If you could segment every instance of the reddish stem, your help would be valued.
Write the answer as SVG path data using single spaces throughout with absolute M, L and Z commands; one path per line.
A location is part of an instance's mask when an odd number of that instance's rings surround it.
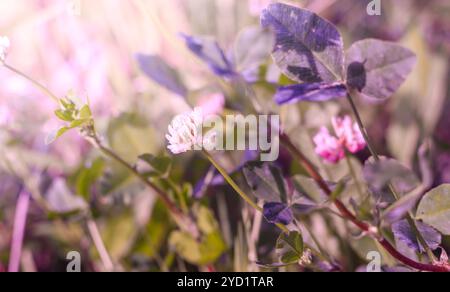
M 292 154 L 298 161 L 311 177 L 326 194 L 326 195 L 331 196 L 332 192 L 328 185 L 312 163 L 305 156 L 292 142 L 288 136 L 283 132 L 280 136 L 280 140 L 283 144 Z M 442 265 L 424 264 L 413 260 L 405 256 L 395 249 L 385 238 L 381 237 L 378 240 L 381 245 L 396 259 L 406 265 L 421 271 L 438 272 L 450 272 L 450 267 L 447 265 Z M 338 198 L 333 202 L 343 216 L 350 221 L 364 232 L 370 232 L 371 226 L 368 224 L 359 220 Z

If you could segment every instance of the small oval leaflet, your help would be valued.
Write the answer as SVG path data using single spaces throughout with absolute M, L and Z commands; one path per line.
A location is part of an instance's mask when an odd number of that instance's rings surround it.
M 444 184 L 427 193 L 419 204 L 416 216 L 417 219 L 422 221 L 433 227 L 445 235 L 450 235 L 450 184 Z

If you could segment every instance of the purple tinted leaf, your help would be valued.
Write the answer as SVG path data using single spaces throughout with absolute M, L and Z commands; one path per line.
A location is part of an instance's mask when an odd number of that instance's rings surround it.
M 403 220 L 398 222 L 393 225 L 393 231 L 396 241 L 401 241 L 406 244 L 410 248 L 414 250 L 414 251 L 423 253 L 425 251 L 421 244 L 418 241 L 410 225 L 407 220 Z M 424 223 L 416 221 L 417 228 L 424 238 L 429 247 L 433 250 L 437 249 L 440 245 L 442 240 L 441 234 L 430 226 Z
M 280 176 L 274 176 L 274 172 L 277 171 L 281 172 L 276 166 L 268 163 L 254 162 L 249 162 L 244 166 L 243 171 L 245 177 L 248 184 L 252 190 L 253 194 L 260 199 L 270 202 L 282 202 L 282 194 L 285 192 L 286 188 L 284 185 L 280 187 L 280 183 L 284 184 L 284 180 L 280 182 Z
M 273 54 L 274 59 L 285 75 L 294 80 L 301 83 L 306 82 L 310 83 L 315 82 L 333 82 L 337 80 L 342 80 L 344 75 L 344 62 L 343 43 L 342 38 L 335 26 L 312 12 L 292 6 L 280 3 L 272 4 L 263 11 L 261 18 L 262 27 L 271 28 L 275 31 L 276 37 L 276 42 Z
M 393 95 L 405 80 L 411 71 L 416 62 L 416 57 L 413 52 L 401 46 L 394 43 L 372 39 L 367 39 L 354 43 L 349 49 L 346 55 L 347 77 L 347 84 L 351 87 L 359 91 L 366 97 L 378 99 L 386 99 Z
M 155 82 L 169 90 L 183 97 L 187 96 L 187 88 L 186 88 L 177 72 L 172 68 L 159 56 L 151 55 L 138 54 L 136 58 L 139 64 L 141 70 L 150 78 Z
M 228 59 L 225 54 L 216 41 L 210 38 L 204 37 L 197 37 L 181 34 L 181 37 L 184 39 L 187 46 L 194 54 L 206 63 L 207 63 L 209 67 L 216 75 L 229 78 L 235 76 L 236 74 L 232 64 Z
M 403 197 L 397 201 L 392 205 L 384 212 L 383 217 L 385 221 L 390 224 L 394 223 L 400 220 L 406 216 L 408 212 L 412 210 L 416 205 L 419 199 L 422 194 L 420 193 L 418 194 L 414 192 L 410 194 Z
M 321 208 L 322 207 L 313 201 L 305 197 L 299 197 L 301 198 L 296 199 L 292 205 L 291 206 L 292 211 L 297 215 L 301 216 L 306 215 L 316 210 Z
M 404 166 L 399 162 L 393 159 L 384 158 L 379 161 L 367 161 L 364 166 L 363 173 L 365 179 L 371 189 L 376 192 L 384 191 L 391 181 L 398 192 L 405 193 L 411 191 L 419 185 L 419 180 L 413 171 Z
M 293 215 L 291 210 L 290 209 L 286 204 L 277 202 L 268 202 L 270 203 L 265 203 L 263 209 L 263 214 L 269 223 L 275 223 L 273 224 L 279 223 L 285 225 L 287 225 L 291 223 L 293 219 Z
M 291 85 L 278 88 L 278 89 L 275 95 L 275 101 L 279 104 L 293 103 L 301 101 L 326 101 L 339 98 L 345 97 L 347 92 L 345 84 L 340 83 L 327 84 L 325 83 L 305 83 L 303 84 Z
M 234 46 L 234 57 L 235 63 L 240 72 L 244 69 L 246 73 L 251 71 L 250 70 L 258 69 L 261 64 L 269 58 L 275 41 L 275 37 L 272 31 L 263 29 L 258 26 L 252 26 L 244 29 L 239 33 Z

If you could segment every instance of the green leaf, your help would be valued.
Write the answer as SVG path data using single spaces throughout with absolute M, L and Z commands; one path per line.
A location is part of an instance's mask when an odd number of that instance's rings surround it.
M 227 249 L 226 245 L 219 231 L 214 232 L 209 234 L 205 237 L 200 246 L 200 250 L 201 254 L 200 264 L 206 264 L 215 262 Z
M 178 255 L 187 261 L 192 264 L 199 265 L 204 265 L 212 263 L 216 261 L 222 254 L 226 250 L 226 246 L 222 238 L 218 232 L 214 232 L 209 234 L 205 236 L 201 242 L 199 242 L 193 238 L 190 234 L 184 232 L 178 231 L 173 231 L 169 239 L 169 244 L 174 248 Z
M 71 111 L 75 110 L 76 106 L 74 102 L 68 98 L 66 97 L 67 98 L 63 98 L 59 99 L 60 102 L 62 106 L 65 110 Z
M 118 261 L 125 256 L 126 256 L 131 249 L 134 241 L 136 237 L 137 233 L 136 225 L 133 214 L 130 210 L 126 210 L 121 214 L 116 214 L 107 220 L 101 231 L 102 237 L 105 243 L 106 248 L 114 261 Z
M 222 254 L 226 249 L 226 245 L 220 233 L 218 224 L 212 212 L 206 207 L 200 206 L 197 211 L 197 224 L 200 230 L 203 234 L 201 241 L 197 240 L 187 233 L 179 231 L 174 231 L 169 238 L 169 243 L 181 257 L 192 264 L 203 265 L 215 262 Z
M 45 144 L 48 145 L 54 142 L 55 141 L 65 133 L 69 130 L 71 130 L 67 127 L 62 127 L 52 132 L 46 137 Z
M 134 250 L 134 252 L 144 254 L 149 257 L 152 258 L 158 255 L 161 248 L 162 248 L 169 231 L 171 227 L 171 222 L 170 217 L 167 210 L 161 201 L 157 201 L 153 209 L 152 213 L 151 218 L 145 228 L 144 232 L 138 241 Z
M 445 184 L 433 189 L 426 194 L 423 198 L 420 203 L 416 214 L 416 218 L 424 222 L 433 227 L 445 235 L 450 235 L 450 184 Z
M 214 217 L 214 216 L 211 211 L 207 208 L 203 206 L 201 206 L 198 211 L 197 218 L 197 223 L 200 230 L 205 234 L 209 234 L 214 232 L 219 229 L 218 228 L 218 224 Z
M 71 122 L 69 127 L 70 129 L 77 128 L 82 126 L 90 121 L 90 119 L 78 119 L 76 120 L 75 120 Z
M 177 254 L 187 261 L 193 264 L 200 264 L 201 260 L 200 244 L 189 234 L 184 232 L 179 231 L 175 231 L 170 234 L 169 240 L 169 245 L 173 247 Z
M 74 120 L 70 111 L 58 109 L 54 112 L 57 117 L 61 120 L 63 121 L 70 122 Z
M 144 154 L 139 156 L 139 159 L 147 163 L 152 169 L 153 170 L 145 173 L 149 175 L 150 176 L 163 176 L 163 177 L 167 176 L 170 170 L 172 162 L 171 158 L 166 156 L 162 156 L 158 157 L 151 154 Z
M 92 117 L 92 113 L 89 106 L 87 105 L 85 105 L 80 109 L 78 117 L 80 120 L 89 119 Z
M 90 195 L 90 189 L 93 184 L 102 176 L 105 164 L 102 159 L 98 159 L 93 162 L 91 167 L 82 169 L 77 177 L 76 183 L 76 187 L 77 193 L 87 199 L 89 199 Z
M 286 264 L 298 262 L 302 258 L 304 249 L 303 239 L 300 233 L 296 231 L 292 231 L 288 233 L 290 234 L 282 233 L 278 238 L 276 246 L 276 251 L 278 255 L 281 262 Z
M 111 121 L 107 133 L 108 139 L 112 149 L 120 156 L 130 163 L 135 163 L 138 156 L 144 153 L 155 153 L 160 145 L 158 145 L 158 139 L 155 139 L 155 131 L 150 127 L 148 125 L 147 121 L 135 114 L 128 114 L 123 114 L 119 117 Z

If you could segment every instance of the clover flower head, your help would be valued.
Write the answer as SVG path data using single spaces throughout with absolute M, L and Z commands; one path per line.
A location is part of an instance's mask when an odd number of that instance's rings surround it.
M 357 123 L 353 123 L 351 118 L 348 116 L 344 116 L 343 118 L 339 117 L 333 117 L 332 122 L 333 127 L 336 134 L 338 138 L 343 144 L 347 149 L 350 153 L 356 153 L 360 151 L 366 147 L 366 143 Z
M 331 163 L 336 163 L 342 159 L 345 155 L 345 152 L 343 148 L 336 137 L 332 136 L 329 131 L 326 127 L 322 127 L 318 133 L 314 136 L 313 140 L 316 145 L 315 152 L 327 161 Z
M 169 143 L 168 148 L 173 154 L 178 154 L 193 150 L 200 150 L 204 147 L 208 150 L 213 149 L 216 141 L 216 133 L 213 131 L 209 131 L 204 137 L 202 132 L 203 128 L 203 122 L 204 116 L 201 108 L 197 106 L 193 111 L 176 116 L 172 121 L 168 128 L 168 134 L 165 136 Z
M 8 37 L 4 36 L 0 36 L 0 60 L 2 63 L 5 62 L 8 52 L 10 45 L 10 41 Z
M 327 161 L 331 163 L 336 163 L 345 157 L 345 152 L 356 153 L 360 151 L 366 147 L 366 143 L 362 134 L 357 124 L 356 125 L 348 115 L 343 117 L 333 117 L 332 122 L 333 129 L 336 136 L 331 135 L 329 131 L 326 127 L 322 127 L 313 139 L 316 145 L 315 152 Z

